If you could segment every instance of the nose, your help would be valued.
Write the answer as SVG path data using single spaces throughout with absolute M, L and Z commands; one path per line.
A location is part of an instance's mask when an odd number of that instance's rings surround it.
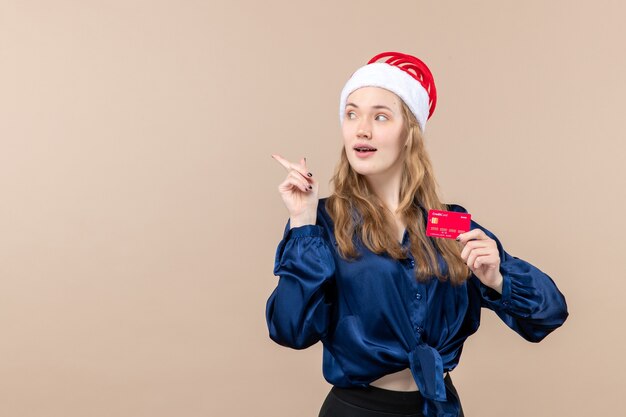
M 370 126 L 366 123 L 361 123 L 358 127 L 357 133 L 357 137 L 360 138 L 371 138 L 371 130 Z
M 362 138 L 368 138 L 368 140 L 371 136 L 371 132 L 360 129 L 357 133 L 357 137 Z

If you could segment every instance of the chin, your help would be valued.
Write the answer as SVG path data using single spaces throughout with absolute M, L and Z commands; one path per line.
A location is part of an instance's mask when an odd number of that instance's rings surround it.
M 370 167 L 367 167 L 359 166 L 359 164 L 351 164 L 351 166 L 352 170 L 359 174 L 364 176 L 369 175 L 374 173 Z

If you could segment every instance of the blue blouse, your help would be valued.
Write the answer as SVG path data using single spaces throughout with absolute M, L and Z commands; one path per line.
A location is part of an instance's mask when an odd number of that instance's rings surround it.
M 290 228 L 289 219 L 276 251 L 274 271 L 279 280 L 266 305 L 266 318 L 270 338 L 278 344 L 296 349 L 304 349 L 319 341 L 323 342 L 323 375 L 328 382 L 341 387 L 364 386 L 383 376 L 409 367 L 419 390 L 425 399 L 423 414 L 428 417 L 457 417 L 460 409 L 459 399 L 444 385 L 444 373 L 453 370 L 459 362 L 464 341 L 478 330 L 482 306 L 492 310 L 512 329 L 528 341 L 538 342 L 564 323 L 568 315 L 565 298 L 549 276 L 531 264 L 506 252 L 495 235 L 472 220 L 471 229 L 479 228 L 496 241 L 500 257 L 500 272 L 503 278 L 502 294 L 486 286 L 473 274 L 459 287 L 432 277 L 428 282 L 417 282 L 414 276 L 415 261 L 409 251 L 406 259 L 396 260 L 386 254 L 378 255 L 368 250 L 357 235 L 354 240 L 361 257 L 354 261 L 347 261 L 339 256 L 332 221 L 325 208 L 326 198 L 320 198 L 318 204 L 316 224 Z M 450 203 L 448 210 L 467 213 L 462 206 Z M 410 248 L 409 234 L 405 229 L 402 245 Z M 440 268 L 446 272 L 444 259 L 439 255 Z

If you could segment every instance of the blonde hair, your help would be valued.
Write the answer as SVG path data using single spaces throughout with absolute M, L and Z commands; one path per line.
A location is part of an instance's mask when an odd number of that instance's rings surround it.
M 404 121 L 403 133 L 409 139 L 403 155 L 403 168 L 400 189 L 398 212 L 406 223 L 411 245 L 411 253 L 415 261 L 415 278 L 419 281 L 425 281 L 434 275 L 441 281 L 450 280 L 451 284 L 460 285 L 472 274 L 462 259 L 458 243 L 451 239 L 432 238 L 425 235 L 425 226 L 426 220 L 420 206 L 424 208 L 427 214 L 430 209 L 449 210 L 448 206 L 440 201 L 437 191 L 438 185 L 434 177 L 432 165 L 424 145 L 423 137 L 416 119 L 404 102 L 400 99 Z M 340 160 L 330 181 L 333 185 L 334 191 L 328 198 L 325 206 L 334 223 L 334 235 L 338 245 L 339 254 L 345 259 L 354 259 L 358 255 L 352 239 L 353 235 L 358 233 L 364 245 L 371 251 L 377 254 L 387 253 L 395 259 L 405 259 L 407 255 L 406 251 L 397 240 L 396 223 L 391 213 L 370 189 L 364 177 L 353 170 L 347 158 L 345 147 L 342 147 Z M 441 271 L 438 254 L 443 257 L 445 271 Z M 362 220 L 358 223 L 354 216 L 355 210 L 360 216 Z

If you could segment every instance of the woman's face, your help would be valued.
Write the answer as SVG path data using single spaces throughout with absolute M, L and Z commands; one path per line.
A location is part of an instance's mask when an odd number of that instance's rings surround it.
M 402 167 L 402 154 L 407 139 L 403 132 L 403 119 L 400 98 L 388 90 L 376 87 L 363 87 L 354 91 L 348 96 L 344 116 L 342 130 L 344 145 L 348 160 L 352 168 L 361 175 L 368 176 L 373 178 L 388 179 L 399 173 Z M 376 149 L 375 151 L 361 152 L 355 149 L 359 144 Z

